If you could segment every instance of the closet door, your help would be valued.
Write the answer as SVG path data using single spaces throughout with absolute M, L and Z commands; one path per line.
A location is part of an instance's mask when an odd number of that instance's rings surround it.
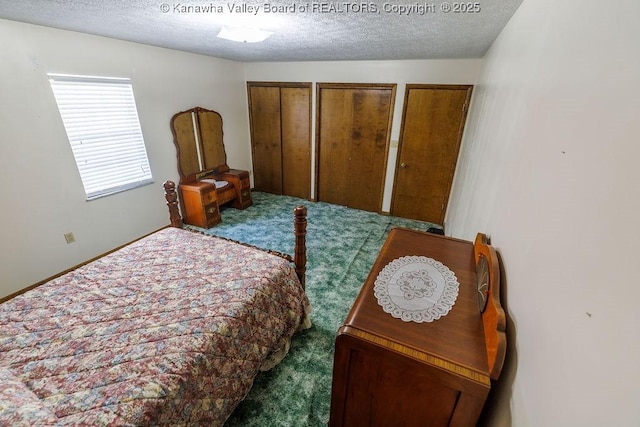
M 317 169 L 317 200 L 377 212 L 381 210 L 393 107 L 395 95 L 395 84 L 318 84 Z
M 251 130 L 254 182 L 255 190 L 310 199 L 311 185 L 311 83 L 248 82 L 249 109 Z
M 280 109 L 280 87 L 249 86 L 249 100 L 254 183 L 255 190 L 278 194 L 282 194 L 282 155 Z
M 407 85 L 404 104 L 391 209 L 392 215 L 443 224 L 456 164 L 472 90 L 472 85 L 419 85 Z
M 292 196 L 309 199 L 311 194 L 311 89 L 309 85 L 306 87 L 280 87 L 281 111 L 282 183 L 282 194 Z

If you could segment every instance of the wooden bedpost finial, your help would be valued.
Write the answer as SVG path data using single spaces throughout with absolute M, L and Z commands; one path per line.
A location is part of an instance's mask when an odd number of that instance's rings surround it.
M 169 210 L 169 214 L 172 227 L 182 228 L 182 222 L 178 207 L 178 198 L 176 190 L 176 186 L 174 182 L 168 179 L 163 185 L 165 190 L 165 197 Z
M 307 208 L 301 205 L 294 209 L 294 223 L 295 245 L 294 262 L 297 275 L 304 289 L 305 288 L 306 256 L 306 246 Z

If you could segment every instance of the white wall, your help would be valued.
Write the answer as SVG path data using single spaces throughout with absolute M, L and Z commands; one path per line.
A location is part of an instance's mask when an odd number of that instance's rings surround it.
M 0 249 L 0 298 L 159 228 L 169 223 L 162 187 L 166 179 L 178 180 L 176 156 L 169 121 L 174 113 L 199 105 L 216 110 L 222 114 L 229 165 L 249 170 L 251 164 L 245 82 L 242 76 L 244 66 L 239 63 L 104 38 L 9 21 L 0 20 L 0 113 L 1 226 L 3 243 Z M 131 78 L 155 184 L 89 202 L 85 201 L 85 195 L 47 77 L 48 72 L 70 74 L 93 75 Z M 67 245 L 63 234 L 73 231 L 77 242 Z
M 395 61 L 347 61 L 313 62 L 263 63 L 247 63 L 245 67 L 246 81 L 314 82 L 312 105 L 312 168 L 315 167 L 315 160 L 316 98 L 315 83 L 397 83 L 391 135 L 391 144 L 388 158 L 382 211 L 388 212 L 390 208 L 397 152 L 397 142 L 399 137 L 406 83 L 436 84 L 475 84 L 481 64 L 480 59 L 468 59 L 466 60 L 417 60 Z M 315 189 L 312 181 L 312 198 Z M 316 172 L 312 169 L 312 176 Z
M 640 421 L 640 331 L 640 290 L 637 265 L 640 230 L 635 223 L 640 209 L 640 177 L 639 160 L 640 76 L 640 1 L 626 0 L 604 3 L 593 0 L 574 1 L 526 0 L 486 55 L 471 111 L 448 213 L 448 234 L 472 240 L 478 230 L 489 234 L 503 259 L 509 324 L 509 353 L 502 383 L 491 416 L 492 425 L 536 426 L 637 426 Z

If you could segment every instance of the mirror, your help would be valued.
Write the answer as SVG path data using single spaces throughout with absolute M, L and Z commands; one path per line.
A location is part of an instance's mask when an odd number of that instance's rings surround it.
M 225 172 L 229 170 L 226 161 L 226 154 L 223 139 L 222 119 L 219 113 L 199 107 L 177 113 L 171 118 L 171 127 L 177 151 L 178 167 L 181 183 L 193 182 L 206 176 Z

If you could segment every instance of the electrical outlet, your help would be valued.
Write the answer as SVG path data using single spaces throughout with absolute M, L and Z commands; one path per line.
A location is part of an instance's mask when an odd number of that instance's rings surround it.
M 71 232 L 67 233 L 65 233 L 64 236 L 67 244 L 69 244 L 75 242 L 75 238 L 73 233 Z

